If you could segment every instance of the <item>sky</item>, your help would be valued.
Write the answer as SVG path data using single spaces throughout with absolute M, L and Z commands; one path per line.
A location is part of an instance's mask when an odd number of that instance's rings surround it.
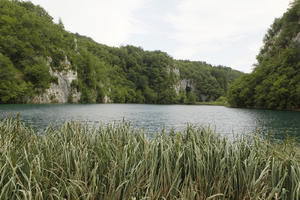
M 245 72 L 251 72 L 256 61 L 256 56 L 263 44 L 262 41 L 265 34 L 275 18 L 281 17 L 288 8 L 291 0 L 83 0 L 30 0 L 35 4 L 42 6 L 54 19 L 56 24 L 60 18 L 64 25 L 66 30 L 90 37 L 99 43 L 117 47 L 127 45 L 132 45 L 141 47 L 145 50 L 160 50 L 166 52 L 175 59 L 185 59 L 197 61 L 204 61 L 213 65 L 221 65 L 230 67 Z

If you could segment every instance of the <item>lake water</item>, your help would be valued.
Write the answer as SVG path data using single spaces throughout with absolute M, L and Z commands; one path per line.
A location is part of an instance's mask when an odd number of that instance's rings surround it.
M 205 126 L 214 129 L 219 133 L 231 137 L 235 134 L 253 134 L 256 130 L 262 135 L 266 136 L 271 130 L 274 138 L 280 140 L 284 139 L 288 130 L 290 136 L 295 138 L 300 143 L 300 112 L 263 110 L 229 108 L 221 106 L 189 105 L 154 105 L 132 104 L 88 104 L 84 105 L 80 104 L 58 104 L 56 105 L 0 105 L 0 118 L 2 118 L 20 113 L 22 121 L 40 130 L 46 128 L 50 123 L 58 128 L 64 121 L 83 121 L 92 124 L 120 122 L 124 119 L 131 122 L 133 126 L 144 128 L 147 133 L 155 133 L 164 128 L 167 129 L 175 128 L 177 130 L 181 130 L 185 128 L 188 123 L 197 126 Z

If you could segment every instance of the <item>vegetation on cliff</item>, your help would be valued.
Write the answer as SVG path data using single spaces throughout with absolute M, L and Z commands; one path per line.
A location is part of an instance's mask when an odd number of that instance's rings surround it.
M 229 91 L 228 96 L 229 103 L 233 106 L 240 107 L 249 107 L 273 109 L 300 109 L 300 23 L 300 1 L 296 0 L 291 5 L 287 12 L 280 18 L 276 19 L 268 31 L 264 38 L 264 45 L 257 57 L 258 63 L 251 74 L 247 74 L 236 81 Z
M 53 19 L 44 9 L 29 2 L 18 1 L 0 0 L 0 86 L 0 103 L 26 103 L 33 97 L 44 92 L 49 88 L 51 83 L 56 83 L 58 79 L 49 73 L 50 68 L 55 71 L 73 70 L 78 72 L 78 80 L 72 82 L 72 87 L 81 93 L 80 101 L 84 103 L 102 102 L 109 98 L 112 102 L 127 103 L 193 103 L 197 101 L 213 101 L 222 95 L 226 94 L 228 84 L 232 83 L 242 73 L 223 66 L 214 67 L 204 62 L 179 61 L 175 60 L 165 53 L 160 51 L 145 51 L 141 48 L 132 46 L 125 46 L 116 48 L 96 43 L 92 39 L 66 31 L 61 19 L 58 24 L 53 23 Z M 176 90 L 182 79 L 187 79 L 193 83 L 180 91 Z M 69 61 L 71 65 L 66 65 Z

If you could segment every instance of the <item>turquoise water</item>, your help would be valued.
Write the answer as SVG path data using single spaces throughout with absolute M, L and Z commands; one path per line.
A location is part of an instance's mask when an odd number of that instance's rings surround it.
M 164 128 L 169 129 L 173 128 L 177 130 L 181 130 L 185 128 L 188 123 L 197 126 L 209 126 L 217 132 L 232 138 L 233 134 L 252 134 L 257 130 L 261 135 L 266 136 L 271 131 L 274 138 L 280 140 L 284 139 L 288 130 L 290 136 L 296 138 L 300 143 L 300 112 L 263 110 L 229 108 L 221 106 L 189 105 L 154 105 L 132 104 L 89 104 L 85 105 L 79 104 L 59 104 L 57 105 L 0 105 L 0 118 L 2 118 L 20 113 L 22 120 L 26 123 L 31 125 L 36 129 L 41 130 L 47 127 L 51 123 L 54 127 L 59 127 L 63 121 L 82 121 L 93 124 L 120 122 L 124 119 L 131 122 L 133 126 L 144 128 L 147 133 L 155 133 Z

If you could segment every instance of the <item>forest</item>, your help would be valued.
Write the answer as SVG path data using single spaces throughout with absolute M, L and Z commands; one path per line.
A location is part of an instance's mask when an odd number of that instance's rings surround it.
M 131 46 L 111 47 L 95 42 L 91 38 L 75 33 L 71 33 L 65 30 L 62 20 L 57 23 L 53 23 L 53 18 L 41 7 L 30 2 L 15 0 L 0 0 L 0 103 L 31 103 L 31 99 L 35 96 L 46 92 L 52 84 L 57 84 L 57 78 L 49 73 L 50 69 L 54 71 L 73 70 L 78 73 L 78 79 L 72 82 L 72 87 L 81 93 L 80 103 L 102 103 L 107 96 L 112 103 L 140 103 L 159 104 L 192 103 L 200 101 L 214 101 L 227 94 L 229 86 L 244 73 L 222 66 L 213 66 L 204 62 L 200 62 L 174 59 L 165 52 L 144 50 L 140 47 Z M 63 64 L 66 59 L 70 62 L 70 67 Z M 181 86 L 183 82 L 189 82 L 189 85 Z
M 294 110 L 300 108 L 300 26 L 300 0 L 295 0 L 290 6 L 287 12 L 280 18 L 275 19 L 274 22 L 268 30 L 263 40 L 264 44 L 257 56 L 257 63 L 252 73 L 243 75 L 231 86 L 228 92 L 228 100 L 231 105 L 235 107 L 263 108 L 268 109 L 284 109 Z

